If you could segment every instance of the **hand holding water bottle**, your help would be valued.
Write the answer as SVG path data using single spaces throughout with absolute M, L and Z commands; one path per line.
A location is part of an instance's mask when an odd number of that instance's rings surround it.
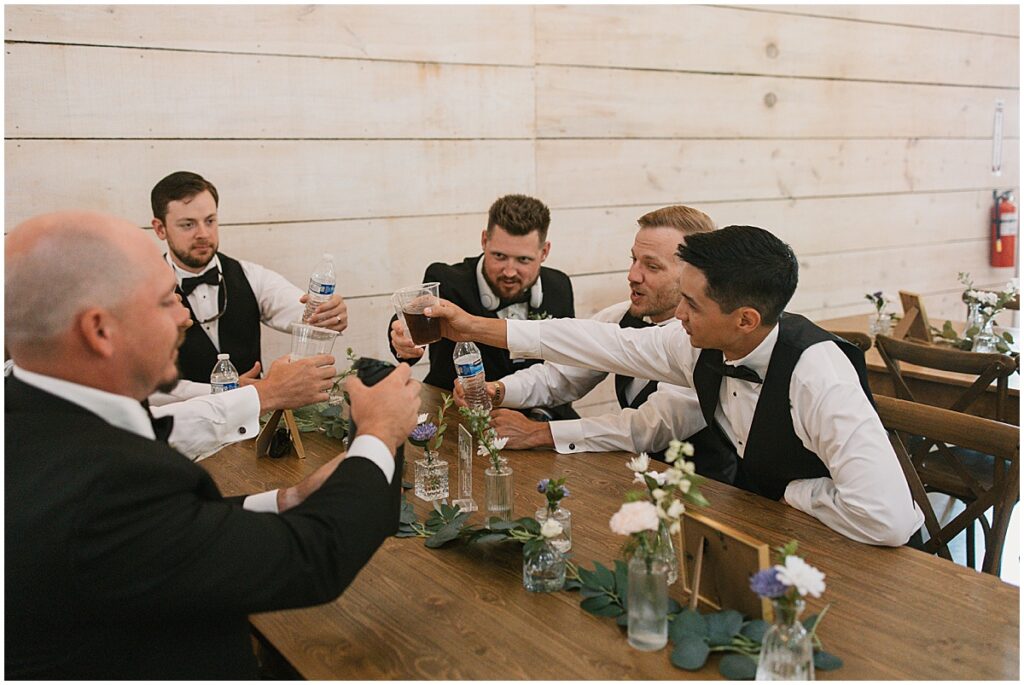
M 486 390 L 485 374 L 481 355 L 478 347 L 472 342 L 459 342 L 455 347 L 453 354 L 453 360 L 458 376 L 458 382 L 462 387 L 462 395 L 468 407 L 472 409 L 482 409 L 488 412 L 492 409 L 491 398 Z
M 298 301 L 306 305 L 302 319 L 303 323 L 341 332 L 347 327 L 348 319 L 347 306 L 342 297 L 335 292 L 336 280 L 332 254 L 323 252 L 322 258 L 311 275 L 308 290 Z

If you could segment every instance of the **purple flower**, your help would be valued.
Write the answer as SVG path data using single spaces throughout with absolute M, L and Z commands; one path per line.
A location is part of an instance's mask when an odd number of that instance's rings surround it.
M 760 571 L 753 575 L 750 580 L 750 586 L 753 591 L 761 597 L 774 599 L 782 596 L 788 591 L 789 587 L 781 582 L 777 576 L 777 568 L 772 568 Z
M 537 490 L 539 493 L 546 494 L 547 490 L 550 479 L 544 478 L 539 481 L 537 485 Z
M 561 486 L 561 494 L 562 498 L 565 498 L 569 496 L 569 490 L 565 485 Z
M 435 436 L 437 429 L 436 425 L 428 422 L 416 426 L 409 435 L 409 439 L 416 444 L 425 445 L 426 442 Z

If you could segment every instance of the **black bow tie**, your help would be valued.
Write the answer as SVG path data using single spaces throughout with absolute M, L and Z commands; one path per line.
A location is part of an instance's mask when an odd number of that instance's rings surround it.
M 732 366 L 720 361 L 716 362 L 708 362 L 708 367 L 720 376 L 727 376 L 751 382 L 751 383 L 762 384 L 763 380 L 756 371 L 746 366 Z
M 195 289 L 198 285 L 205 284 L 215 286 L 219 284 L 220 278 L 220 273 L 218 267 L 214 267 L 201 275 L 196 277 L 183 278 L 180 287 L 183 296 L 188 297 Z
M 173 425 L 174 417 L 170 415 L 159 418 L 154 418 L 150 412 L 149 404 L 148 400 L 143 400 L 141 403 L 149 418 L 157 441 L 166 443 L 172 431 Z

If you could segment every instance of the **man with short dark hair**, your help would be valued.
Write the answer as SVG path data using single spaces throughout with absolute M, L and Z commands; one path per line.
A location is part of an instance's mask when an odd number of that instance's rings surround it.
M 446 301 L 425 311 L 441 320 L 443 334 L 454 339 L 473 339 L 509 349 L 514 356 L 540 356 L 550 361 L 648 377 L 694 388 L 705 420 L 719 432 L 734 452 L 737 465 L 735 485 L 773 499 L 781 499 L 852 539 L 873 544 L 895 546 L 904 544 L 924 522 L 872 403 L 862 353 L 854 346 L 821 329 L 803 317 L 783 312 L 797 285 L 798 262 L 790 247 L 767 231 L 752 226 L 730 226 L 713 232 L 693 234 L 678 248 L 683 264 L 680 279 L 681 299 L 676 314 L 681 326 L 628 329 L 596 321 L 495 322 L 468 315 Z
M 542 266 L 552 247 L 547 239 L 550 217 L 549 209 L 536 198 L 514 194 L 500 197 L 490 207 L 487 226 L 481 235 L 482 255 L 468 258 L 457 264 L 432 263 L 427 268 L 422 282 L 438 282 L 440 297 L 451 301 L 473 314 L 496 319 L 561 318 L 575 316 L 572 287 L 569 278 L 562 272 Z M 452 358 L 454 343 L 444 339 L 429 345 L 430 370 L 424 380 L 429 384 L 448 390 L 452 389 L 457 375 Z M 482 344 L 480 348 L 486 379 L 497 380 L 541 360 L 512 360 L 506 351 Z M 391 350 L 399 360 L 414 364 L 424 355 L 424 349 L 414 346 L 398 317 L 393 317 L 390 326 Z M 545 418 L 578 418 L 568 403 L 559 406 L 536 408 L 535 415 Z
M 66 212 L 35 217 L 15 228 L 5 240 L 5 335 L 14 366 L 5 384 L 5 675 L 11 679 L 166 680 L 255 679 L 248 614 L 313 605 L 335 599 L 398 526 L 402 460 L 393 456 L 416 422 L 420 389 L 404 364 L 371 388 L 352 378 L 346 386 L 359 430 L 350 447 L 299 484 L 270 493 L 277 515 L 248 510 L 249 498 L 224 499 L 208 473 L 159 440 L 142 402 L 157 387 L 176 383 L 179 331 L 188 315 L 175 295 L 176 280 L 150 239 L 129 222 L 96 213 Z M 55 280 L 67 288 L 66 295 L 54 301 L 47 288 Z M 326 355 L 316 362 L 332 371 L 333 357 Z
M 211 182 L 192 172 L 177 171 L 162 179 L 151 191 L 152 225 L 156 236 L 168 244 L 167 262 L 173 267 L 178 283 L 178 289 L 196 324 L 188 330 L 179 358 L 182 379 L 207 384 L 219 353 L 229 353 L 234 367 L 249 380 L 259 377 L 261 359 L 260 322 L 280 331 L 288 333 L 290 324 L 301 320 L 308 295 L 282 276 L 255 263 L 234 259 L 219 252 L 219 194 Z M 336 292 L 328 301 L 318 306 L 308 323 L 340 332 L 347 327 L 347 305 Z

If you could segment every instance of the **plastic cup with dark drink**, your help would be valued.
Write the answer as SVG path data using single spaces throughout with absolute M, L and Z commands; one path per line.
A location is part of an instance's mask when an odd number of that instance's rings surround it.
M 401 289 L 395 292 L 392 298 L 397 314 L 403 321 L 405 328 L 416 347 L 424 347 L 428 344 L 439 341 L 441 337 L 440 320 L 427 317 L 423 313 L 424 309 L 439 303 L 438 289 L 440 283 L 432 282 Z

